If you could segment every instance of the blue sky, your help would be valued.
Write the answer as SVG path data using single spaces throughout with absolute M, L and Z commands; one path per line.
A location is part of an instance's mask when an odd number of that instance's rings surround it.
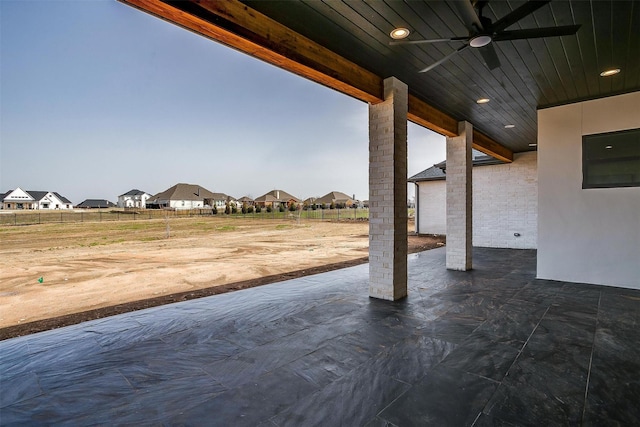
M 87 198 L 105 198 L 116 202 L 117 196 L 135 188 L 155 194 L 179 182 L 199 184 L 208 189 L 238 197 L 246 195 L 257 197 L 276 187 L 303 198 L 339 191 L 355 195 L 359 199 L 368 199 L 368 105 L 114 1 L 22 1 L 0 0 L 0 109 L 0 191 L 15 189 L 58 191 L 76 204 Z M 409 175 L 414 174 L 446 158 L 444 137 L 409 123 Z

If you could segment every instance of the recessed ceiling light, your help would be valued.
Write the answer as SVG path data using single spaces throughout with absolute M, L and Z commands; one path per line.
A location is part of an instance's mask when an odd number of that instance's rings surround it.
M 605 77 L 612 76 L 621 72 L 621 70 L 617 68 L 615 69 L 609 69 L 604 71 L 600 73 L 600 76 Z
M 609 145 L 605 146 L 605 149 L 611 149 L 614 147 L 612 145 Z
M 538 144 L 536 143 L 529 143 L 529 145 L 528 143 L 529 147 L 537 147 Z
M 506 124 L 508 125 L 504 125 L 505 130 L 506 129 L 510 129 L 515 127 L 515 125 L 513 124 Z
M 486 98 L 481 98 L 477 100 L 476 99 L 476 103 L 480 104 L 484 104 L 490 102 L 490 99 Z
M 390 35 L 392 39 L 398 40 L 403 39 L 409 36 L 410 32 L 407 28 L 404 28 L 400 27 L 395 29 L 391 31 Z

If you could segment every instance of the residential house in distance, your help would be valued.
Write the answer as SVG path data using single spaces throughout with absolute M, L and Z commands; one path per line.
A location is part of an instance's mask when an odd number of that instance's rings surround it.
M 303 206 L 306 208 L 310 208 L 314 206 L 316 206 L 316 202 L 317 198 L 315 197 L 309 197 L 303 201 Z
M 332 205 L 335 207 L 352 207 L 355 203 L 357 206 L 357 202 L 351 197 L 346 194 L 341 192 L 333 191 L 315 200 L 315 204 L 322 207 L 328 208 Z
M 299 204 L 302 201 L 300 199 L 282 190 L 275 189 L 255 199 L 255 204 L 264 207 L 270 206 L 277 209 L 281 204 L 288 205 L 291 203 Z
M 133 189 L 119 196 L 118 197 L 117 206 L 121 208 L 142 208 L 142 209 L 146 207 L 146 202 L 151 196 L 150 194 L 137 189 Z
M 56 192 L 42 191 L 25 191 L 19 187 L 4 194 L 0 203 L 1 209 L 12 210 L 44 210 L 67 209 L 73 209 L 73 203 L 65 197 Z
M 538 198 L 537 183 L 537 152 L 533 151 L 514 154 L 513 162 L 507 164 L 496 160 L 479 152 L 473 151 L 472 203 L 473 207 L 472 240 L 473 246 L 522 249 L 537 249 Z M 446 162 L 441 162 L 409 178 L 407 182 L 414 182 L 416 189 L 416 212 L 415 231 L 419 234 L 446 234 Z
M 213 193 L 213 197 L 208 201 L 208 205 L 212 207 L 215 206 L 217 210 L 224 209 L 228 203 L 230 207 L 239 207 L 241 204 L 236 199 L 231 196 L 227 195 L 224 193 Z
M 241 206 L 246 205 L 247 207 L 250 206 L 254 206 L 255 202 L 254 200 L 247 196 L 240 197 L 237 201 L 240 207 Z
M 101 209 L 117 207 L 117 205 L 105 199 L 87 199 L 82 202 L 76 206 L 76 208 L 87 209 Z
M 198 185 L 182 183 L 179 183 L 162 192 L 148 198 L 146 202 L 146 207 L 158 209 L 165 208 L 178 209 L 189 209 L 208 208 L 224 206 L 228 200 L 228 196 L 222 193 L 214 193 Z

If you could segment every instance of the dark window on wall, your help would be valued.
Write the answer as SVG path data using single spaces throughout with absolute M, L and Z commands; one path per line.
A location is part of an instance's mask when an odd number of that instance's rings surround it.
M 596 188 L 633 187 L 640 186 L 640 129 L 623 131 L 583 136 L 582 148 L 583 164 L 583 189 Z

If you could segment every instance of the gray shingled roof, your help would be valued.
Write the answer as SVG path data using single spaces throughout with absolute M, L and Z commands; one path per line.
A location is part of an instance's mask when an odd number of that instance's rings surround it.
M 260 202 L 270 201 L 287 202 L 292 199 L 299 203 L 302 201 L 298 198 L 282 190 L 275 190 L 275 189 L 255 199 L 255 201 Z M 267 196 L 271 196 L 273 199 L 267 199 Z
M 446 176 L 442 169 L 436 165 L 435 165 L 409 178 L 407 182 L 435 181 L 433 180 L 445 180 Z
M 315 200 L 315 204 L 321 205 L 322 204 L 330 204 L 335 202 L 340 203 L 346 203 L 349 201 L 353 201 L 353 199 L 345 193 L 333 191 Z
M 71 204 L 72 202 L 65 197 L 56 192 L 43 191 L 39 191 L 27 190 L 26 192 L 32 197 L 33 197 L 35 201 L 39 201 L 43 199 L 46 195 L 50 193 L 54 195 L 62 202 Z
M 107 208 L 113 207 L 117 206 L 113 203 L 105 199 L 86 199 L 78 205 L 76 206 L 79 208 Z
M 133 189 L 129 191 L 128 192 L 121 195 L 118 197 L 127 196 L 137 196 L 147 194 L 149 194 L 145 192 L 137 189 Z
M 207 199 L 215 199 L 215 194 L 208 190 L 198 185 L 179 183 L 162 192 L 151 197 L 147 202 L 149 204 L 155 203 L 159 200 L 186 200 L 197 201 Z
M 53 194 L 57 197 L 64 203 L 73 203 L 70 200 L 56 192 L 53 192 Z
M 228 201 L 235 200 L 231 197 L 224 193 L 212 193 L 213 195 L 211 198 L 211 199 L 216 200 L 221 200 Z
M 406 181 L 411 182 L 416 182 L 427 181 L 442 180 L 446 180 L 446 160 L 445 160 L 411 177 Z M 500 164 L 506 163 L 505 162 L 498 160 L 479 151 L 474 149 L 472 152 L 472 162 L 473 166 L 482 166 Z

